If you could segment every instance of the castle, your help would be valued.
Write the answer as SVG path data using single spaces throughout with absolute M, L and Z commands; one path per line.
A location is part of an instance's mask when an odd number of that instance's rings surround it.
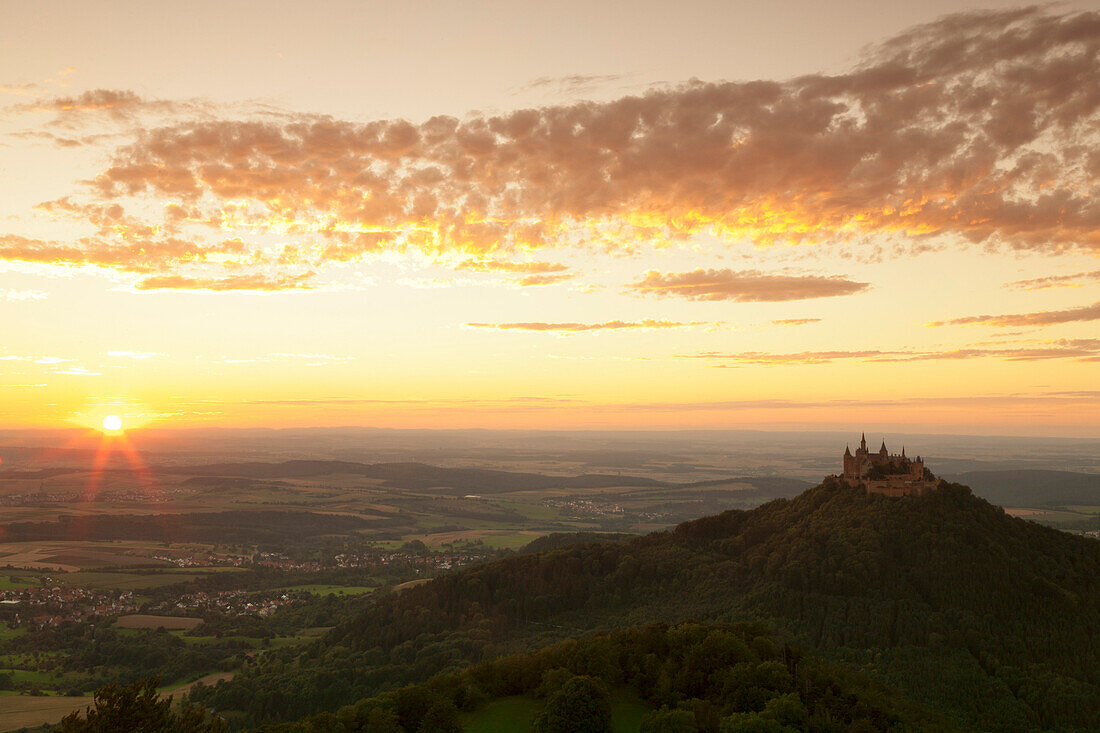
M 853 454 L 847 446 L 843 458 L 843 474 L 839 477 L 845 484 L 866 488 L 866 492 L 894 496 L 920 495 L 934 488 L 938 483 L 933 474 L 925 468 L 920 455 L 914 460 L 906 457 L 904 447 L 900 455 L 890 455 L 884 441 L 877 453 L 868 452 L 865 434 L 861 438 L 859 449 Z

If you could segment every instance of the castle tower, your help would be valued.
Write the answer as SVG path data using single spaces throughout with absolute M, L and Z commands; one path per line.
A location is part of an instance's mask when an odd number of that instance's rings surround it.
M 860 446 L 859 450 L 862 452 L 867 452 L 867 446 L 865 436 L 865 432 L 861 436 Z

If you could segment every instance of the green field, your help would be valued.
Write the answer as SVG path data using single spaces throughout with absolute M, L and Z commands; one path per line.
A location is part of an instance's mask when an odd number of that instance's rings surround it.
M 13 629 L 4 624 L 0 624 L 0 641 L 17 637 L 26 633 L 26 627 L 18 627 Z
M 495 700 L 474 712 L 462 715 L 461 722 L 465 733 L 524 733 L 532 730 L 534 720 L 543 707 L 544 701 L 526 696 L 515 696 Z M 637 733 L 649 708 L 632 689 L 615 690 L 611 695 L 612 713 L 612 728 L 615 733 Z
M 133 590 L 151 588 L 185 582 L 196 579 L 203 573 L 152 572 L 148 573 L 125 573 L 90 571 L 80 571 L 78 572 L 52 574 L 50 577 L 59 584 L 72 587 L 99 589 Z
M 534 720 L 543 705 L 543 701 L 528 697 L 517 696 L 494 700 L 475 712 L 464 715 L 461 720 L 464 730 L 468 733 L 497 733 L 501 731 L 531 731 Z
M 39 584 L 36 578 L 20 576 L 0 576 L 0 590 L 14 590 L 35 587 Z
M 314 584 L 306 584 L 302 585 L 292 586 L 276 589 L 275 592 L 307 592 L 315 595 L 324 596 L 336 594 L 337 595 L 355 595 L 373 592 L 377 588 L 373 586 L 349 586 Z

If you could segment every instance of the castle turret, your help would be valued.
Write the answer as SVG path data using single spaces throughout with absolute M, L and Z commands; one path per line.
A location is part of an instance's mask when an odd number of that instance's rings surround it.
M 867 446 L 864 432 L 861 436 L 860 447 L 860 451 L 866 452 Z
M 884 457 L 888 456 L 888 450 L 883 439 L 881 446 L 879 450 L 879 455 Z
M 851 458 L 852 456 L 850 449 L 847 445 L 844 456 L 845 454 L 845 457 Z

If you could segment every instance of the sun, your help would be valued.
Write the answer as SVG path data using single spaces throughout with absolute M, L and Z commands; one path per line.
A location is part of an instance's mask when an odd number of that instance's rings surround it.
M 112 432 L 121 432 L 123 424 L 120 417 L 114 414 L 105 416 L 102 422 L 102 426 L 105 431 Z

